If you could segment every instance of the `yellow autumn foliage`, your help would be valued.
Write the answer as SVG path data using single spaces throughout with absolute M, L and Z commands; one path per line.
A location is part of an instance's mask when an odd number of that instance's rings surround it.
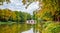
M 59 33 L 60 31 L 60 23 L 58 22 L 56 23 L 50 23 L 46 28 L 42 30 L 42 33 Z
M 19 23 L 19 25 L 15 24 L 10 25 L 2 24 L 4 25 L 0 25 L 0 33 L 18 33 L 20 31 L 20 27 L 21 27 Z

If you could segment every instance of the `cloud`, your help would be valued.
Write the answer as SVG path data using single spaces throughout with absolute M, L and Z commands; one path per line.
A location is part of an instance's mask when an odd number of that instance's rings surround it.
M 28 6 L 27 11 L 30 11 L 28 12 L 33 13 L 33 11 L 37 10 L 39 7 L 39 2 L 34 2 L 32 3 Z
M 28 9 L 24 8 L 27 6 L 23 5 L 22 0 L 9 0 L 12 2 L 8 4 L 5 2 L 4 1 L 3 5 L 0 5 L 0 9 L 4 9 L 7 8 L 14 11 L 17 10 L 15 11 L 19 10 L 18 11 L 26 12 L 32 14 L 34 13 L 32 12 L 39 8 L 38 4 L 39 6 L 39 2 L 34 2 L 30 4 L 27 8 Z

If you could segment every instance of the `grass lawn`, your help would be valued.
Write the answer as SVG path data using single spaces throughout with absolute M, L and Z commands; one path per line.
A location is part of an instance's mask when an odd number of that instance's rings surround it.
M 0 26 L 2 24 L 12 24 L 17 22 L 0 22 Z

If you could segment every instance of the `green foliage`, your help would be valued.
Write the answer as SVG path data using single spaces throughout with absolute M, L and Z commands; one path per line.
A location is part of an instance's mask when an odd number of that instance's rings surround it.
M 9 19 L 9 21 L 11 21 L 15 22 L 17 18 L 15 12 L 10 13 L 12 14 Z
M 60 31 L 60 23 L 51 23 L 44 29 L 43 29 L 42 33 L 59 33 Z
M 20 12 L 21 16 L 20 14 L 21 20 L 20 22 L 23 22 L 27 20 L 27 16 L 26 13 L 22 12 Z
M 27 20 L 31 20 L 32 19 L 32 15 L 28 14 L 27 15 Z
M 22 19 L 20 17 L 20 13 L 18 11 L 14 11 L 16 15 L 16 22 L 18 22 Z
M 46 11 L 45 10 L 44 15 L 43 13 L 41 17 L 43 20 L 50 21 L 51 21 L 53 17 L 51 13 L 52 12 Z
M 31 20 L 31 18 L 32 18 L 30 14 L 24 12 L 18 11 L 20 12 L 16 11 L 12 11 L 8 9 L 0 9 L 0 21 L 5 21 L 3 22 L 7 21 L 18 22 L 25 22 L 27 20 Z
M 60 33 L 60 23 L 56 23 L 52 22 L 58 20 L 57 21 L 59 20 L 60 22 L 60 0 L 42 0 L 41 5 L 42 3 L 41 9 L 40 10 L 36 12 L 34 11 L 33 19 L 36 20 L 37 20 L 37 23 L 35 27 L 37 31 L 38 30 L 43 33 Z M 18 11 L 20 12 L 17 11 L 13 11 L 6 9 L 2 10 L 0 10 L 0 21 L 5 21 L 3 22 L 8 21 L 19 22 L 23 23 L 21 22 L 26 22 L 26 20 L 31 20 L 32 16 L 30 14 L 23 12 Z M 0 23 L 3 25 L 0 25 L 1 26 L 0 29 L 0 33 L 17 33 L 19 31 L 20 32 L 25 31 L 31 28 L 31 26 L 26 24 L 14 24 L 11 26 L 10 27 L 11 23 L 10 25 L 5 25 L 10 23 Z M 21 1 L 24 3 L 22 4 L 26 4 L 26 0 Z M 28 2 L 33 2 L 30 0 L 28 0 Z M 3 0 L 0 0 L 0 2 L 3 2 Z M 44 20 L 46 22 L 43 23 Z M 28 5 L 29 5 L 29 4 L 28 3 Z M 56 20 L 54 20 L 54 19 L 55 19 Z M 42 21 L 42 24 L 41 22 Z M 3 31 L 5 32 L 2 32 Z M 53 21 L 52 21 L 52 20 L 53 20 Z
M 19 12 L 20 14 L 21 19 L 20 22 L 25 22 L 27 20 L 31 20 L 31 15 L 27 13 L 23 12 Z
M 60 21 L 60 15 L 59 14 L 60 10 L 59 6 L 60 8 L 59 4 L 60 4 L 59 2 L 60 0 L 42 0 L 41 5 L 42 5 L 40 10 L 39 11 L 35 13 L 35 17 L 36 17 L 38 21 L 38 18 L 46 21 L 50 21 L 54 20 L 54 19 L 58 21 L 59 19 Z M 59 11 L 59 12 L 58 13 L 58 11 Z M 57 15 L 58 15 L 58 16 L 57 17 Z
M 54 23 L 51 21 L 46 21 L 45 23 L 44 21 L 43 28 L 44 30 L 47 26 L 48 27 L 49 24 Z

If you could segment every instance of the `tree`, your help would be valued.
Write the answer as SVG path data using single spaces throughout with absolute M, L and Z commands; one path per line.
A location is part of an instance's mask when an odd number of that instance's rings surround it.
M 31 20 L 32 19 L 32 15 L 31 15 L 27 13 L 27 20 Z
M 17 14 L 16 16 L 15 12 L 12 11 L 11 15 L 12 14 L 9 19 L 9 21 L 11 21 L 16 22 L 17 16 L 16 18 Z
M 16 15 L 16 19 L 17 17 L 16 22 L 20 22 L 21 19 L 20 14 L 18 11 L 14 11 Z
M 26 20 L 31 20 L 32 16 L 31 18 L 31 15 L 25 12 L 19 12 L 19 17 L 21 18 L 20 22 L 26 22 Z
M 20 22 L 25 22 L 27 20 L 27 16 L 25 12 L 20 12 L 20 16 L 21 18 Z
M 59 11 L 60 13 L 60 9 L 59 6 L 60 8 L 59 3 L 60 5 L 59 0 L 43 0 L 41 1 L 40 1 L 42 5 L 40 10 L 37 12 L 36 16 L 41 19 L 49 21 L 50 19 L 50 21 L 55 19 L 54 18 L 55 17 L 56 17 L 55 20 L 58 16 L 56 15 L 58 12 Z M 59 17 L 60 19 L 60 16 Z M 56 12 L 57 12 L 57 13 L 56 13 Z
M 1 3 L 2 3 L 2 4 L 1 4 L 0 5 L 4 5 L 3 4 L 4 1 L 5 2 L 6 1 L 8 3 L 11 1 L 9 0 L 0 0 L 0 3 Z
M 12 14 L 10 13 L 12 13 L 11 10 L 7 9 L 3 9 L 5 10 L 0 10 L 0 21 L 8 21 L 9 19 Z

